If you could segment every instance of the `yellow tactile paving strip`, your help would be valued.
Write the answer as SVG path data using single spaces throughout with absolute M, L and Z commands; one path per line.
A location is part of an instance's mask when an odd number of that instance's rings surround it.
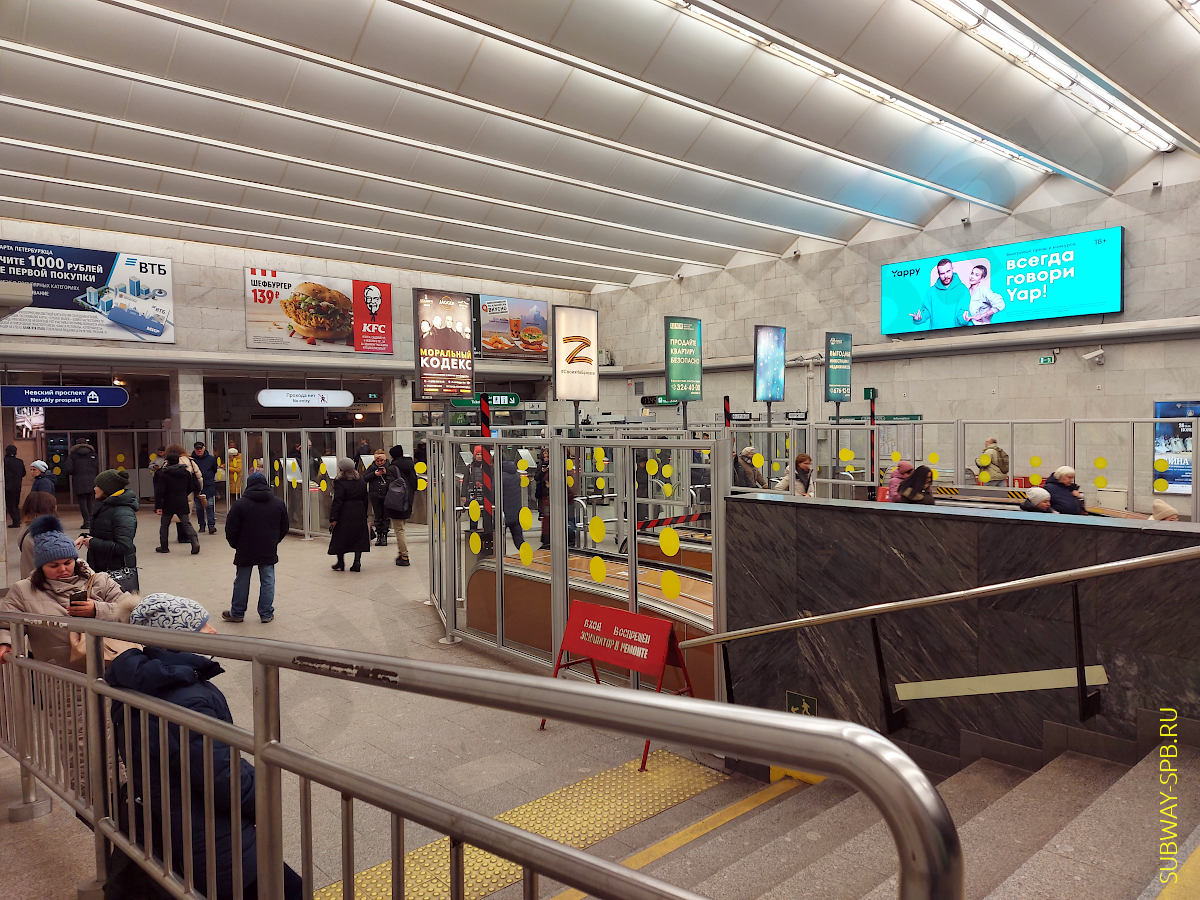
M 588 778 L 501 814 L 497 819 L 579 849 L 593 845 L 725 781 L 728 776 L 662 749 L 651 752 L 646 772 L 639 772 L 640 758 Z M 421 900 L 438 900 L 449 897 L 449 838 L 443 838 L 409 852 L 405 858 L 405 897 Z M 520 866 L 468 845 L 464 852 L 465 895 L 468 899 L 484 897 L 520 880 Z M 391 864 L 390 860 L 354 875 L 355 897 L 367 900 L 391 897 Z M 340 881 L 313 893 L 314 900 L 342 900 L 342 885 Z

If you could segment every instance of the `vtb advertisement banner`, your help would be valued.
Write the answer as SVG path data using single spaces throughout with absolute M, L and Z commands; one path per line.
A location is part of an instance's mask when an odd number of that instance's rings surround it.
M 0 334 L 174 343 L 172 265 L 169 259 L 127 253 L 38 244 L 22 241 L 0 241 L 0 280 L 32 285 L 32 305 L 0 320 Z
M 310 350 L 338 352 L 392 353 L 391 287 L 389 283 L 317 276 L 260 268 L 246 268 L 245 273 L 247 347 L 254 349 Z
M 678 401 L 700 400 L 702 396 L 702 349 L 701 320 L 696 318 L 669 316 L 664 318 L 666 398 Z
M 596 347 L 598 339 L 598 314 L 596 310 L 565 306 L 555 306 L 553 312 L 554 373 L 555 397 L 560 400 L 598 401 L 598 355 Z
M 886 335 L 1117 312 L 1122 310 L 1122 227 L 1116 227 L 888 264 L 881 267 L 881 330 Z
M 438 400 L 474 396 L 473 346 L 472 323 L 474 295 L 466 293 L 414 289 L 414 333 L 417 374 L 414 400 Z

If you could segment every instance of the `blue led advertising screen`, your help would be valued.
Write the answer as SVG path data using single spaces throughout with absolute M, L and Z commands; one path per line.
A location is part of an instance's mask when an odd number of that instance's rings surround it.
M 784 399 L 786 328 L 779 326 L 756 325 L 754 332 L 754 401 L 759 402 L 782 402 Z
M 887 264 L 881 267 L 881 329 L 884 334 L 901 334 L 1117 312 L 1122 310 L 1122 227 L 1097 230 Z

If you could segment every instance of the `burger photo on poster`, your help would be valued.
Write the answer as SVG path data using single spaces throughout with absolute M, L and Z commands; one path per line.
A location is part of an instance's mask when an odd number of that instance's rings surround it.
M 314 282 L 302 282 L 295 285 L 291 296 L 281 302 L 280 307 L 288 317 L 292 333 L 305 338 L 307 343 L 314 344 L 317 340 L 328 341 L 343 341 L 350 337 L 353 327 L 353 304 L 350 298 L 341 292 Z

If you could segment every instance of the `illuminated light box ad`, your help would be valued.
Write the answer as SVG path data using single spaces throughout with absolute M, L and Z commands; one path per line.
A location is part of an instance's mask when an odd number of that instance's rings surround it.
M 1118 312 L 1122 310 L 1122 260 L 1123 228 L 1116 227 L 887 264 L 881 267 L 881 329 L 884 334 L 902 334 Z
M 1156 422 L 1154 428 L 1154 443 L 1152 485 L 1155 494 L 1177 494 L 1190 495 L 1192 490 L 1193 431 L 1191 422 Z M 1185 418 L 1200 416 L 1200 401 L 1155 401 L 1154 414 L 1156 419 Z
M 702 400 L 702 351 L 701 320 L 688 317 L 668 316 L 664 319 L 666 398 L 675 401 Z
M 435 400 L 474 396 L 472 315 L 475 295 L 464 293 L 413 289 L 415 355 L 417 362 L 416 400 Z
M 256 267 L 245 269 L 247 347 L 254 349 L 275 349 L 392 354 L 391 283 L 311 275 Z
M 549 358 L 549 304 L 545 301 L 511 298 L 484 294 L 479 296 L 475 309 L 475 353 L 482 358 L 519 359 L 546 363 Z
M 754 333 L 754 398 L 756 402 L 782 402 L 784 398 L 785 372 L 786 328 L 779 326 L 756 325 Z

